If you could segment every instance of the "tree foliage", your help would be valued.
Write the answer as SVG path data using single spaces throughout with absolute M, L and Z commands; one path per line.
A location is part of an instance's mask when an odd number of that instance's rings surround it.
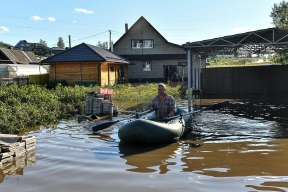
M 288 52 L 281 52 L 277 53 L 277 54 L 273 56 L 272 61 L 277 64 L 285 65 L 288 64 Z
M 276 26 L 274 27 L 283 28 L 288 28 L 288 2 L 287 2 L 284 0 L 277 4 L 275 3 L 272 9 L 270 16 L 271 17 L 273 21 L 271 22 Z M 278 53 L 273 57 L 273 62 L 276 64 L 288 64 L 288 49 L 286 48 L 282 48 L 284 49 L 274 50 Z
M 0 48 L 4 47 L 2 48 L 8 48 L 13 47 L 13 46 L 7 43 L 5 43 L 1 41 L 0 42 Z
M 65 48 L 65 44 L 63 38 L 61 37 L 58 38 L 57 47 L 64 49 Z
M 47 45 L 47 42 L 41 39 L 40 38 L 39 45 L 40 43 L 43 47 L 43 51 L 45 52 L 48 48 Z
M 108 49 L 108 41 L 106 41 L 102 43 L 99 41 L 98 40 L 98 45 L 96 45 L 104 49 Z
M 40 39 L 39 44 L 43 45 L 43 46 L 47 47 L 47 45 L 46 41 L 42 40 L 43 39 Z
M 273 25 L 274 23 L 275 27 L 282 28 L 288 28 L 288 2 L 287 2 L 284 0 L 277 4 L 275 3 L 273 7 L 272 6 L 272 11 L 270 15 L 273 21 L 272 22 Z

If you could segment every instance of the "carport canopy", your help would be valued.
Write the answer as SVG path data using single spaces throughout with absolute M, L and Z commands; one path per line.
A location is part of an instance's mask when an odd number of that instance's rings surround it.
M 189 113 L 191 110 L 191 95 L 192 81 L 191 66 L 191 54 L 194 55 L 206 56 L 219 54 L 219 52 L 225 53 L 229 53 L 231 54 L 237 52 L 237 50 L 241 48 L 255 54 L 259 54 L 263 50 L 269 47 L 271 51 L 272 50 L 283 50 L 288 49 L 288 28 L 268 28 L 265 29 L 248 32 L 227 36 L 200 41 L 194 42 L 188 42 L 182 46 L 187 52 L 188 77 L 188 105 Z
M 269 47 L 271 50 L 275 50 L 279 49 L 288 48 L 288 28 L 268 28 L 265 29 L 248 32 L 227 36 L 200 41 L 192 42 L 188 42 L 182 45 L 184 49 L 188 49 L 193 53 L 201 55 L 207 55 L 220 52 L 228 52 L 232 53 L 236 52 L 240 47 L 252 53 L 259 54 L 261 50 L 263 50 Z

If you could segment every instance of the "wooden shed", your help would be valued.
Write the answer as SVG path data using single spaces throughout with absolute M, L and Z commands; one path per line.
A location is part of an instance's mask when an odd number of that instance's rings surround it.
M 82 43 L 70 49 L 69 49 L 41 61 L 40 65 L 49 64 L 50 70 L 49 81 L 66 81 L 70 85 L 94 85 L 96 84 L 100 86 L 108 85 L 112 85 L 116 83 L 121 83 L 128 82 L 128 74 L 127 74 L 129 62 L 123 58 L 107 50 L 97 46 L 90 45 L 85 43 Z

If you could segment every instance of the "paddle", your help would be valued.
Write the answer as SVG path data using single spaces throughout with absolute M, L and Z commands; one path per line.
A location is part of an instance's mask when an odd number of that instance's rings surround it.
M 230 101 L 226 101 L 224 102 L 218 103 L 210 106 L 203 109 L 198 110 L 183 114 L 175 116 L 170 117 L 166 119 L 168 120 L 184 116 L 196 113 L 198 113 L 203 111 L 216 109 L 224 106 L 230 103 L 228 102 Z
M 150 112 L 150 110 L 145 111 L 140 113 L 136 113 L 136 114 L 120 120 L 110 122 L 106 122 L 98 125 L 93 126 L 92 129 L 93 132 L 98 132 L 96 131 L 102 130 L 106 128 L 111 126 L 112 125 L 121 121 L 123 121 L 134 117 L 138 118 L 138 116 L 146 113 Z

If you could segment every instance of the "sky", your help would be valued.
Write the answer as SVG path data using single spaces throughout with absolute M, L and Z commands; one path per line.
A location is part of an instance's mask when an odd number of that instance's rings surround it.
M 270 15 L 274 3 L 278 4 L 283 0 L 141 0 L 51 0 L 47 1 L 35 0 L 0 0 L 1 9 L 0 14 L 0 41 L 10 44 L 14 46 L 21 40 L 25 40 L 31 43 L 37 43 L 41 40 L 46 41 L 48 47 L 52 47 L 57 46 L 58 38 L 62 37 L 67 48 L 69 45 L 69 35 L 70 35 L 72 47 L 84 42 L 88 44 L 95 45 L 101 42 L 109 41 L 110 37 L 109 29 L 111 32 L 111 39 L 114 43 L 125 33 L 125 23 L 127 23 L 129 28 L 142 16 L 169 42 L 181 45 L 187 42 L 193 42 L 246 32 L 274 27 Z

